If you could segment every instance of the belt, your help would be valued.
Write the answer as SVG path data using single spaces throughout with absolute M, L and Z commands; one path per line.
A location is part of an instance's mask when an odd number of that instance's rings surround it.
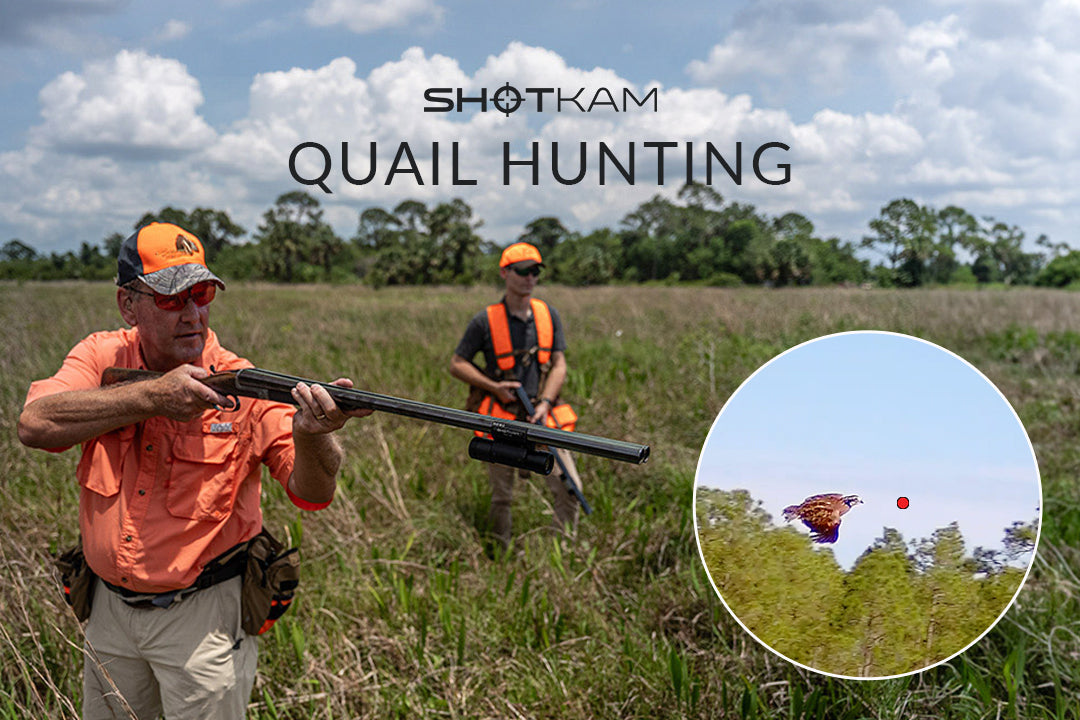
M 194 593 L 243 574 L 247 563 L 247 541 L 232 548 L 208 563 L 193 584 L 187 587 L 161 593 L 141 593 L 101 580 L 107 588 L 121 597 L 122 601 L 132 607 L 142 609 L 165 609 Z

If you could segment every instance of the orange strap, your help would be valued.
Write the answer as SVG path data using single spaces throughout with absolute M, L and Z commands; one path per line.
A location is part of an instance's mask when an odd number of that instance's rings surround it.
M 494 352 L 499 369 L 505 371 L 513 369 L 515 362 L 509 326 L 508 314 L 503 303 L 498 303 L 487 306 L 487 314 Z
M 537 359 L 540 365 L 546 365 L 550 360 L 554 339 L 553 324 L 549 308 L 543 301 L 532 298 L 530 302 L 536 329 L 539 350 Z
M 513 369 L 516 363 L 509 328 L 508 314 L 504 303 L 491 304 L 486 309 L 495 357 L 499 369 L 505 371 Z M 531 298 L 530 303 L 537 334 L 538 352 L 537 360 L 540 365 L 546 365 L 550 360 L 554 338 L 554 329 L 550 311 L 545 302 Z

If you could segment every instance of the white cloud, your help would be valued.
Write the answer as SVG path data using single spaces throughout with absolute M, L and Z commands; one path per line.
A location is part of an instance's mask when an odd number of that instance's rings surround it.
M 20 235 L 45 250 L 71 247 L 81 241 L 97 242 L 112 231 L 126 230 L 142 212 L 170 203 L 169 197 L 188 198 L 199 194 L 208 199 L 219 198 L 220 186 L 207 193 L 208 182 L 195 158 L 217 135 L 196 111 L 204 100 L 198 83 L 180 62 L 139 51 L 121 51 L 110 59 L 87 63 L 81 72 L 65 72 L 46 85 L 39 94 L 42 122 L 28 131 L 29 142 L 23 149 L 0 154 L 0 175 L 3 185 L 17 190 L 0 199 L 0 218 Z
M 674 196 L 685 170 L 684 143 L 695 142 L 698 180 L 707 141 L 730 161 L 742 143 L 743 182 L 737 186 L 716 169 L 716 188 L 726 199 L 755 204 L 762 213 L 804 212 L 827 234 L 857 241 L 883 204 L 902 196 L 940 207 L 952 203 L 1068 242 L 1080 216 L 1080 152 L 1075 127 L 1080 114 L 1080 52 L 1072 48 L 1073 31 L 1080 31 L 1080 13 L 1074 0 L 1052 0 L 1014 11 L 1010 21 L 1036 33 L 1020 35 L 965 0 L 914 17 L 865 2 L 835 6 L 796 0 L 772 0 L 741 20 L 703 59 L 688 66 L 689 81 L 680 87 L 630 81 L 612 67 L 576 67 L 552 49 L 512 42 L 474 68 L 463 68 L 458 59 L 412 47 L 393 60 L 362 71 L 351 58 L 255 75 L 249 86 L 247 112 L 226 126 L 211 129 L 198 112 L 203 100 L 198 82 L 179 61 L 130 50 L 56 78 L 40 92 L 43 122 L 30 131 L 28 147 L 0 156 L 0 180 L 15 190 L 0 200 L 0 219 L 28 239 L 43 235 L 64 243 L 64 228 L 84 227 L 88 211 L 107 232 L 127 228 L 142 212 L 165 205 L 222 207 L 250 229 L 278 194 L 301 187 L 288 175 L 288 155 L 301 141 L 321 142 L 332 155 L 331 196 L 310 188 L 346 237 L 355 230 L 355 213 L 370 203 L 390 207 L 407 198 L 432 203 L 463 197 L 485 223 L 482 234 L 496 241 L 509 240 L 535 215 L 559 215 L 570 228 L 616 227 L 623 216 L 656 193 Z M 518 88 L 551 87 L 570 91 L 630 88 L 638 99 L 655 87 L 660 110 L 543 112 L 424 113 L 426 87 L 496 90 L 507 82 Z M 597 182 L 597 144 L 604 140 L 623 159 L 630 143 L 637 143 L 638 183 Z M 768 186 L 754 179 L 751 164 L 756 147 L 771 140 L 789 144 L 789 154 L 768 153 L 764 172 L 774 176 L 777 161 L 792 164 L 792 180 L 785 186 Z M 503 142 L 519 160 L 533 141 L 540 143 L 540 186 L 531 185 L 525 168 L 513 168 L 509 185 L 502 185 Z M 560 171 L 572 175 L 579 142 L 587 142 L 588 174 L 584 183 L 564 187 L 552 179 L 550 144 L 560 142 Z M 366 175 L 368 143 L 378 142 L 377 177 L 368 185 L 352 186 L 341 177 L 341 142 L 349 142 L 352 175 Z M 425 183 L 400 175 L 385 184 L 390 162 L 402 141 L 409 141 Z M 655 153 L 641 147 L 646 140 L 675 141 L 664 188 L 655 184 Z M 309 11 L 340 23 L 361 5 L 315 2 Z M 450 144 L 459 143 L 461 177 L 478 180 L 478 186 L 450 185 Z M 300 156 L 303 174 L 317 175 L 320 157 L 313 150 Z M 432 142 L 440 142 L 440 184 L 431 185 Z M 785 103 L 797 97 L 798 112 Z
M 34 128 L 31 134 L 34 143 L 82 154 L 150 155 L 193 151 L 214 140 L 215 133 L 196 110 L 204 102 L 199 84 L 179 61 L 149 55 L 141 51 L 123 50 L 109 60 L 87 63 L 82 73 L 66 72 L 45 86 L 39 94 L 44 122 Z
M 454 59 L 438 54 L 428 58 L 421 48 L 413 47 L 405 51 L 399 60 L 388 62 L 372 70 L 369 76 L 370 86 L 374 102 L 373 108 L 384 131 L 406 139 L 422 135 L 418 139 L 430 139 L 433 130 L 447 127 L 446 119 L 422 110 L 427 103 L 424 97 L 425 89 L 433 87 L 466 87 L 472 82 Z
M 350 58 L 339 58 L 320 68 L 313 70 L 294 68 L 287 71 L 263 73 L 256 76 L 249 91 L 250 105 L 248 114 L 206 151 L 206 158 L 218 166 L 250 177 L 271 179 L 281 184 L 292 182 L 288 175 L 286 161 L 292 148 L 305 141 L 320 142 L 332 147 L 349 137 L 341 136 L 345 128 L 361 136 L 374 129 L 373 104 L 367 82 L 355 76 L 356 65 Z
M 877 64 L 882 54 L 886 53 L 903 31 L 903 23 L 893 10 L 877 7 L 865 15 L 832 22 L 816 18 L 809 23 L 768 13 L 757 16 L 744 27 L 737 28 L 721 43 L 712 48 L 707 59 L 692 61 L 687 68 L 688 74 L 699 83 L 716 85 L 722 88 L 729 82 L 751 77 L 767 86 L 777 83 L 781 86 L 793 85 L 800 88 L 809 82 L 820 92 L 834 94 L 843 90 L 852 75 L 864 72 L 867 66 Z
M 616 85 L 632 85 L 611 69 L 598 67 L 588 70 L 570 67 L 559 54 L 546 48 L 530 46 L 524 43 L 514 41 L 499 55 L 489 56 L 484 66 L 477 71 L 475 77 L 476 87 L 486 87 L 493 91 L 508 81 L 521 88 L 532 87 L 593 88 Z
M 170 19 L 165 24 L 158 32 L 156 37 L 159 42 L 168 42 L 182 39 L 188 36 L 192 29 L 190 23 L 175 19 Z
M 385 29 L 427 23 L 437 26 L 443 18 L 444 9 L 432 0 L 315 0 L 304 15 L 310 24 L 320 27 L 338 25 L 342 25 L 352 32 L 360 34 L 371 33 Z
M 968 0 L 906 8 L 902 13 L 868 1 L 829 6 L 812 0 L 770 0 L 745 11 L 704 59 L 688 64 L 687 73 L 700 84 L 717 87 L 755 87 L 755 101 L 799 108 L 810 120 L 797 126 L 796 136 L 810 166 L 802 165 L 802 174 L 847 190 L 858 203 L 908 196 L 936 205 L 961 196 L 975 213 L 1000 215 L 1023 205 L 1033 218 L 1059 217 L 1057 210 L 1076 218 L 1076 211 L 1056 207 L 1080 199 L 1079 191 L 1059 189 L 1080 173 L 1080 145 L 1074 129 L 1080 117 L 1080 52 L 1073 41 L 1080 29 L 1080 5 L 1073 0 L 1021 3 Z M 862 210 L 865 219 L 872 215 L 874 206 Z

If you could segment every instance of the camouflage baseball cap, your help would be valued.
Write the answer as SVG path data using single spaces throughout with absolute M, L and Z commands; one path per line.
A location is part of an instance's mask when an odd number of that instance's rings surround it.
M 166 295 L 177 294 L 200 282 L 209 281 L 224 289 L 226 284 L 206 267 L 203 245 L 195 235 L 173 224 L 155 222 L 142 227 L 124 241 L 119 251 L 117 285 L 123 286 L 137 279 L 142 281 L 156 292 Z

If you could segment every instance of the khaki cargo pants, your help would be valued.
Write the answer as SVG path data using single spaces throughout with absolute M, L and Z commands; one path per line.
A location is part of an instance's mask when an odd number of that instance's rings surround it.
M 489 478 L 492 490 L 492 501 L 490 515 L 493 535 L 505 549 L 509 544 L 512 536 L 511 506 L 514 485 L 516 477 L 526 478 L 530 475 L 527 471 L 496 464 L 489 464 Z M 547 484 L 553 495 L 553 516 L 552 525 L 558 532 L 572 534 L 576 527 L 577 513 L 579 505 L 577 500 L 566 488 L 561 477 L 561 471 L 556 463 L 555 469 L 545 477 Z M 577 486 L 581 490 L 582 484 L 571 453 L 565 450 L 552 448 L 563 462 Z
M 83 720 L 129 720 L 131 716 L 117 697 L 117 690 L 140 720 L 151 720 L 163 714 L 169 720 L 243 719 L 255 677 L 257 662 L 257 637 L 248 636 L 241 628 L 241 577 L 237 577 L 196 592 L 166 609 L 133 608 L 96 579 L 92 612 L 84 630 L 89 651 L 85 660 Z

